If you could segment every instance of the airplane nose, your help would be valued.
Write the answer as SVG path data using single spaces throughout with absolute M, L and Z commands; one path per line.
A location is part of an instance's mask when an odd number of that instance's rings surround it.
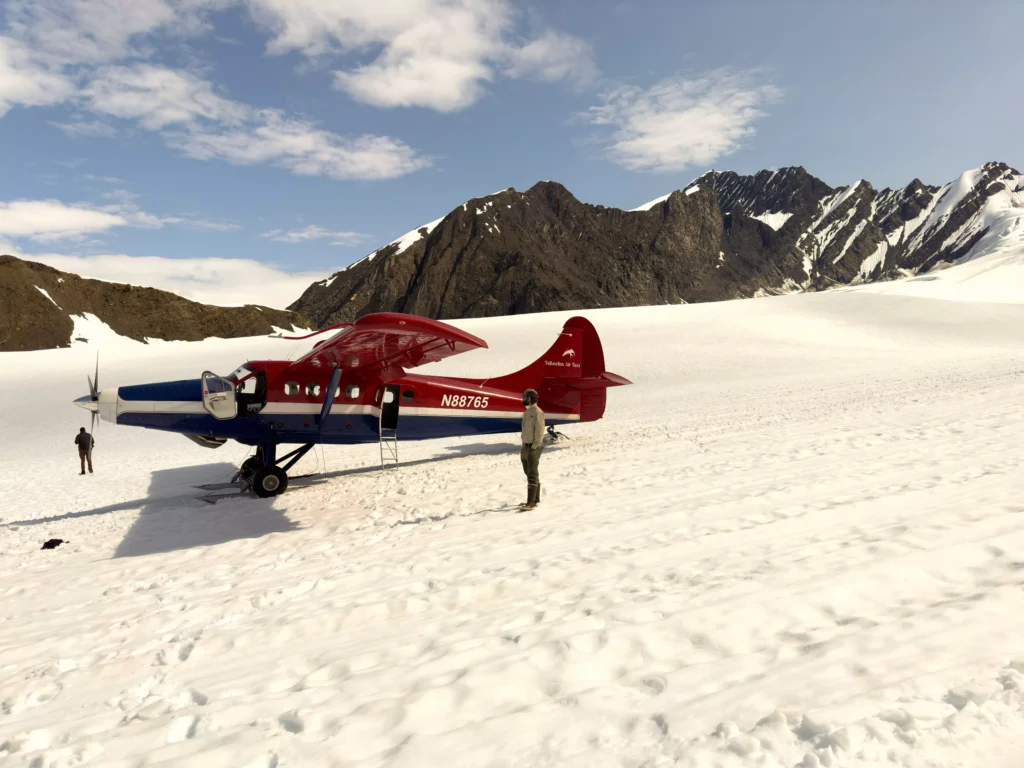
M 92 399 L 91 395 L 86 395 L 74 400 L 75 405 L 89 411 L 98 413 L 99 409 L 99 405 L 98 401 Z

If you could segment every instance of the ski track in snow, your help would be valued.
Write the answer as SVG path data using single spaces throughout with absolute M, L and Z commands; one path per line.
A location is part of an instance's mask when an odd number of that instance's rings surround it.
M 607 366 L 636 384 L 611 391 L 604 421 L 564 429 L 571 442 L 544 452 L 542 504 L 529 514 L 511 512 L 525 492 L 514 435 L 399 444 L 403 465 L 382 475 L 377 446 L 329 447 L 296 466 L 292 474 L 314 473 L 277 499 L 200 502 L 194 484 L 226 479 L 246 450 L 235 445 L 209 452 L 177 436 L 101 424 L 96 434 L 95 476 L 79 477 L 72 437 L 88 415 L 69 404 L 84 391 L 96 348 L 5 354 L 0 395 L 24 405 L 10 414 L 0 456 L 9 480 L 0 511 L 0 766 L 620 766 L 1017 766 L 1024 751 L 1024 439 L 1024 307 L 838 292 L 713 304 L 589 312 L 604 341 Z M 295 343 L 253 339 L 104 347 L 99 361 L 102 386 L 198 375 L 206 366 L 226 373 L 247 357 L 298 355 Z M 511 371 L 544 351 L 570 312 L 458 323 L 487 339 L 491 348 L 420 370 L 481 375 Z M 69 542 L 52 551 L 38 549 L 51 536 Z

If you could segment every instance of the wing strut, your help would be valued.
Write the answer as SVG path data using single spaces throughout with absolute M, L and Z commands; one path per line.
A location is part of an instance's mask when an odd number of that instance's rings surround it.
M 324 421 L 329 414 L 335 399 L 335 395 L 339 384 L 342 373 L 342 369 L 338 366 L 334 366 L 331 378 L 322 408 L 316 422 L 321 429 Z

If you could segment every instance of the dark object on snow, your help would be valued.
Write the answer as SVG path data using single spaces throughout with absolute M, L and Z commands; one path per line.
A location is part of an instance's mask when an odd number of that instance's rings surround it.
M 543 439 L 545 445 L 553 444 L 558 442 L 563 439 L 568 440 L 569 438 L 561 432 L 555 430 L 553 425 L 549 425 Z
M 66 542 L 61 539 L 50 539 L 43 544 L 41 549 L 45 550 L 48 549 L 54 549 L 61 544 Z

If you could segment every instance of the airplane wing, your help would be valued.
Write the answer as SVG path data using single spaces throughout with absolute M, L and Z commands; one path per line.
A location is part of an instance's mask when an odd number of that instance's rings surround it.
M 287 371 L 311 368 L 317 370 L 329 369 L 336 364 L 347 372 L 368 373 L 379 369 L 386 374 L 392 368 L 405 369 L 412 368 L 478 348 L 487 348 L 486 341 L 442 322 L 421 317 L 397 313 L 373 313 L 365 316 L 340 330 L 289 365 Z

